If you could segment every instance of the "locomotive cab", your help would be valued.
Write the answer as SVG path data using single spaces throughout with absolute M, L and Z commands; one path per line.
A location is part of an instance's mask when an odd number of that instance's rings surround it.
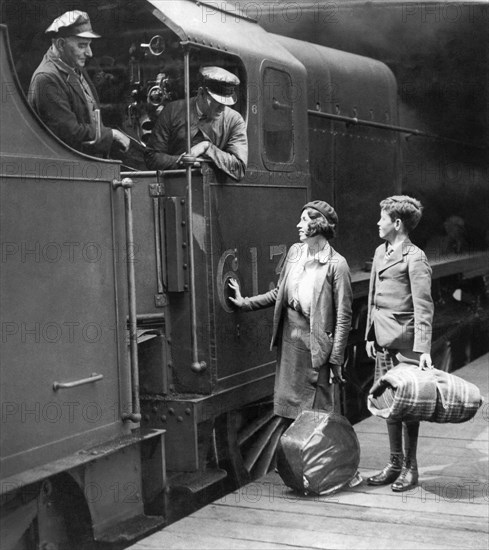
M 154 28 L 154 35 L 165 41 L 165 52 L 156 57 L 150 50 L 140 67 L 141 74 L 169 74 L 165 90 L 171 90 L 171 99 L 188 99 L 196 93 L 199 66 L 221 65 L 239 77 L 238 101 L 235 107 L 247 123 L 249 159 L 245 177 L 239 183 L 204 160 L 199 167 L 155 172 L 141 170 L 141 164 L 124 159 L 123 174 L 134 182 L 135 253 L 142 413 L 143 426 L 165 429 L 168 448 L 167 463 L 173 485 L 192 492 L 197 472 L 206 471 L 198 493 L 228 476 L 224 470 L 207 465 L 228 464 L 238 483 L 268 470 L 283 426 L 270 415 L 275 355 L 269 350 L 270 312 L 260 312 L 252 318 L 235 311 L 228 298 L 230 277 L 237 278 L 247 294 L 263 292 L 275 285 L 288 248 L 296 240 L 294 228 L 299 207 L 309 199 L 308 146 L 306 136 L 306 83 L 304 66 L 253 21 L 237 16 L 230 20 L 214 14 L 201 25 L 207 7 L 189 2 L 152 2 L 155 17 L 166 24 Z M 242 445 L 237 443 L 237 430 L 254 422 L 256 426 Z M 153 110 L 153 121 L 169 97 L 162 94 L 163 104 Z M 134 112 L 148 111 L 147 101 Z M 144 36 L 136 29 L 138 43 Z M 240 36 L 249 38 L 245 46 Z

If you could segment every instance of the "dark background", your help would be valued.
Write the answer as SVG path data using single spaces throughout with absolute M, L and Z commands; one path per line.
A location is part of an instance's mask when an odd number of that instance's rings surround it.
M 439 140 L 403 135 L 402 190 L 421 199 L 426 208 L 425 216 L 413 236 L 422 246 L 434 232 L 442 232 L 442 222 L 451 215 L 461 216 L 465 221 L 470 245 L 474 248 L 487 247 L 489 228 L 489 4 L 478 2 L 419 2 L 410 0 L 366 1 L 344 0 L 335 1 L 275 0 L 256 2 L 237 0 L 243 14 L 255 19 L 268 31 L 381 60 L 393 71 L 398 83 L 400 125 L 441 136 Z

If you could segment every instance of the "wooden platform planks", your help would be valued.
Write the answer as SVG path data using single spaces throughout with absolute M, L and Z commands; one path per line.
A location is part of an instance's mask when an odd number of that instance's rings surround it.
M 472 421 L 461 424 L 442 424 L 422 423 L 419 444 L 420 485 L 411 491 L 395 494 L 388 487 L 371 487 L 365 484 L 329 497 L 316 497 L 297 494 L 288 489 L 276 473 L 269 474 L 135 544 L 129 550 L 207 549 L 340 549 L 344 548 L 373 549 L 489 549 L 489 441 L 489 404 L 487 400 Z M 355 425 L 362 451 L 360 469 L 365 478 L 384 465 L 388 452 L 387 434 L 384 421 L 371 417 Z M 489 354 L 454 373 L 477 385 L 489 400 Z

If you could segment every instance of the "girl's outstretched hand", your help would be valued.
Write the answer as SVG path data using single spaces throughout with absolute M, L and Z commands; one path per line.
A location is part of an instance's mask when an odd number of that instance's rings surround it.
M 229 296 L 229 300 L 236 306 L 241 308 L 244 304 L 245 301 L 241 294 L 239 284 L 237 280 L 233 278 L 231 278 L 228 283 L 231 289 L 234 290 L 235 296 L 236 297 Z

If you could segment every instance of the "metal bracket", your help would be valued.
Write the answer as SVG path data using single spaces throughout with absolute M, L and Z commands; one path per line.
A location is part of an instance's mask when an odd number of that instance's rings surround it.
M 145 428 L 151 427 L 166 430 L 165 440 L 168 448 L 173 450 L 165 456 L 168 470 L 193 472 L 199 469 L 199 456 L 198 423 L 196 405 L 188 401 L 176 401 L 142 400 L 143 417 L 142 421 Z
M 155 302 L 155 307 L 160 308 L 160 307 L 164 307 L 168 305 L 168 299 L 167 295 L 163 294 L 155 294 L 154 298 Z
M 163 183 L 153 183 L 148 185 L 149 192 L 149 196 L 154 198 L 161 197 L 165 196 L 165 187 Z

